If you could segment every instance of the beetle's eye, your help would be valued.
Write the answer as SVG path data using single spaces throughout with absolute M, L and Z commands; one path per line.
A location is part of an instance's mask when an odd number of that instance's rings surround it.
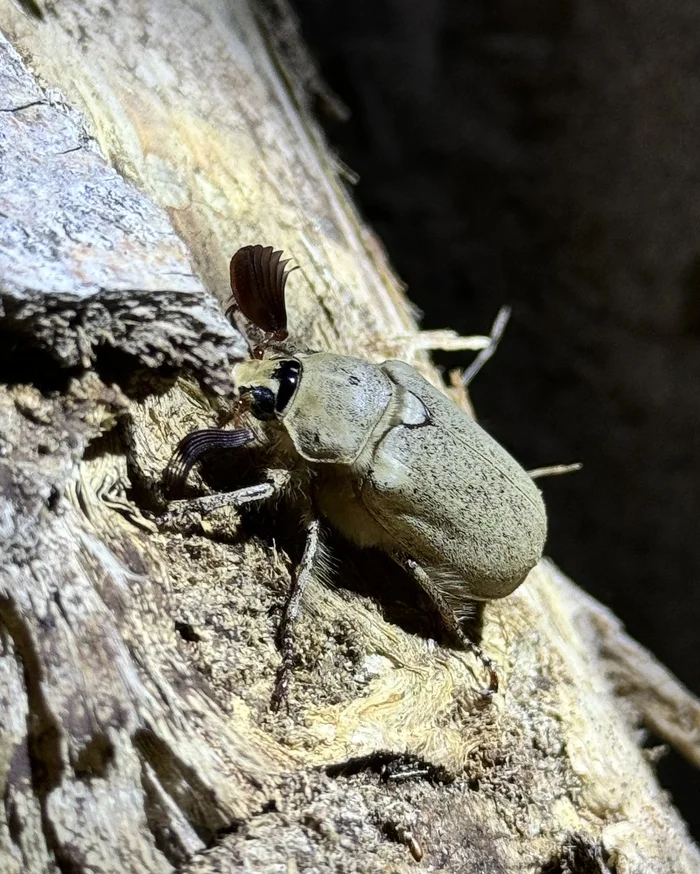
M 291 359 L 281 362 L 274 375 L 279 381 L 279 388 L 276 399 L 275 408 L 278 413 L 283 412 L 294 394 L 299 381 L 300 371 L 300 365 L 298 361 Z

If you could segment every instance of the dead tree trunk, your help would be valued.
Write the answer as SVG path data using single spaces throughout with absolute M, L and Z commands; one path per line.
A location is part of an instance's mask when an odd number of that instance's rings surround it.
M 289 559 L 299 547 L 296 531 L 280 517 L 244 527 L 236 517 L 214 518 L 192 536 L 159 533 L 150 516 L 164 505 L 158 483 L 171 449 L 184 432 L 216 422 L 231 397 L 230 363 L 245 355 L 245 343 L 223 316 L 228 258 L 240 244 L 263 242 L 284 248 L 302 268 L 289 286 L 295 328 L 313 346 L 378 358 L 402 354 L 436 378 L 420 354 L 411 313 L 374 237 L 358 221 L 306 106 L 312 80 L 289 17 L 261 23 L 245 0 L 127 0 L 117 3 L 5 1 L 0 10 L 0 547 L 0 870 L 9 874 L 50 872 L 405 871 L 424 853 L 423 868 L 459 872 L 697 872 L 700 855 L 658 783 L 639 740 L 642 721 L 699 761 L 700 709 L 687 693 L 624 634 L 614 619 L 544 562 L 514 596 L 488 609 L 483 644 L 500 665 L 502 691 L 489 706 L 479 706 L 480 669 L 468 655 L 428 644 L 419 596 L 402 580 L 397 594 L 378 559 L 355 556 L 368 583 L 357 591 L 313 583 L 304 604 L 298 665 L 289 715 L 273 716 L 267 708 L 278 658 L 274 644 L 275 615 L 289 581 Z

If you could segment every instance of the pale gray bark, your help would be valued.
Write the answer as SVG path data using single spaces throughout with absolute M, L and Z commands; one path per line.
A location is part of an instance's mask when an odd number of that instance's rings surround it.
M 197 535 L 158 532 L 148 514 L 163 507 L 159 478 L 175 442 L 190 429 L 213 424 L 230 405 L 230 363 L 244 354 L 245 343 L 222 315 L 229 257 L 240 244 L 260 242 L 282 246 L 301 266 L 289 288 L 294 330 L 312 345 L 373 357 L 420 349 L 409 310 L 375 240 L 356 218 L 296 86 L 286 87 L 247 4 L 127 1 L 114 8 L 88 2 L 45 7 L 42 21 L 0 6 L 0 326 L 5 347 L 0 350 L 0 549 L 0 869 L 10 872 L 408 871 L 421 846 L 426 871 L 694 872 L 700 867 L 699 855 L 638 745 L 640 713 L 672 743 L 678 714 L 697 720 L 697 706 L 677 685 L 664 716 L 606 678 L 620 670 L 652 677 L 660 668 L 625 637 L 610 618 L 543 562 L 517 594 L 488 610 L 483 646 L 500 666 L 502 691 L 488 707 L 480 704 L 481 668 L 471 656 L 429 643 L 419 595 L 370 558 L 354 557 L 366 582 L 359 593 L 310 581 L 299 626 L 300 660 L 288 715 L 272 715 L 268 706 L 278 660 L 273 631 L 289 580 L 290 562 L 277 537 L 295 554 L 299 537 L 281 515 L 259 522 L 257 537 L 244 533 L 230 510 L 210 517 Z M 697 757 L 697 734 L 685 729 L 678 747 Z M 436 380 L 421 352 L 410 358 Z

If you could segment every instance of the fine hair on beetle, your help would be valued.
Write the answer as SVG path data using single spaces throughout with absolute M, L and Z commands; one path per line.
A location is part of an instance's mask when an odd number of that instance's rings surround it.
M 546 535 L 546 514 L 540 492 L 527 472 L 473 419 L 409 365 L 392 359 L 377 364 L 360 358 L 310 350 L 289 339 L 284 289 L 291 272 L 280 251 L 258 245 L 240 248 L 231 260 L 230 273 L 233 301 L 226 314 L 246 318 L 251 357 L 234 365 L 233 374 L 238 392 L 232 427 L 191 432 L 179 443 L 164 473 L 164 487 L 169 497 L 180 493 L 195 462 L 213 453 L 256 449 L 262 460 L 259 479 L 254 484 L 173 504 L 162 519 L 172 524 L 193 513 L 203 515 L 225 505 L 244 506 L 285 496 L 299 513 L 306 535 L 304 550 L 288 595 L 277 635 L 282 659 L 271 701 L 274 708 L 287 701 L 294 659 L 293 625 L 298 616 L 305 587 L 311 577 L 327 573 L 329 532 L 334 532 L 360 550 L 378 550 L 412 578 L 429 597 L 451 637 L 480 660 L 488 675 L 487 697 L 499 690 L 495 665 L 462 628 L 461 619 L 480 621 L 485 602 L 506 596 L 519 586 L 541 557 Z

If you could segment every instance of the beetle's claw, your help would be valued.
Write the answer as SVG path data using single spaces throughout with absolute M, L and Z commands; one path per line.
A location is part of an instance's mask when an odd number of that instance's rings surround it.
M 275 713 L 279 710 L 282 703 L 284 703 L 287 713 L 289 713 L 289 690 L 292 681 L 294 660 L 294 641 L 290 626 L 285 615 L 279 624 L 276 633 L 276 642 L 281 654 L 281 663 L 278 669 L 275 686 L 271 700 L 271 708 Z
M 491 695 L 496 694 L 499 690 L 499 678 L 497 672 L 493 666 L 489 666 L 489 686 L 488 693 Z
M 482 698 L 490 700 L 499 690 L 499 677 L 495 666 L 493 662 L 481 649 L 477 644 L 467 640 L 468 648 L 481 662 L 487 672 L 489 680 L 489 686 L 481 692 Z
M 480 691 L 480 695 L 481 701 L 485 704 L 489 704 L 493 699 L 499 690 L 499 679 L 498 674 L 490 659 L 482 654 L 482 661 L 487 670 L 489 679 L 489 683 L 488 687 L 484 688 Z
M 275 687 L 271 698 L 270 707 L 273 712 L 278 712 L 282 704 L 284 704 L 287 714 L 289 714 L 289 688 L 291 683 L 292 675 L 291 668 L 283 663 L 278 669 Z

